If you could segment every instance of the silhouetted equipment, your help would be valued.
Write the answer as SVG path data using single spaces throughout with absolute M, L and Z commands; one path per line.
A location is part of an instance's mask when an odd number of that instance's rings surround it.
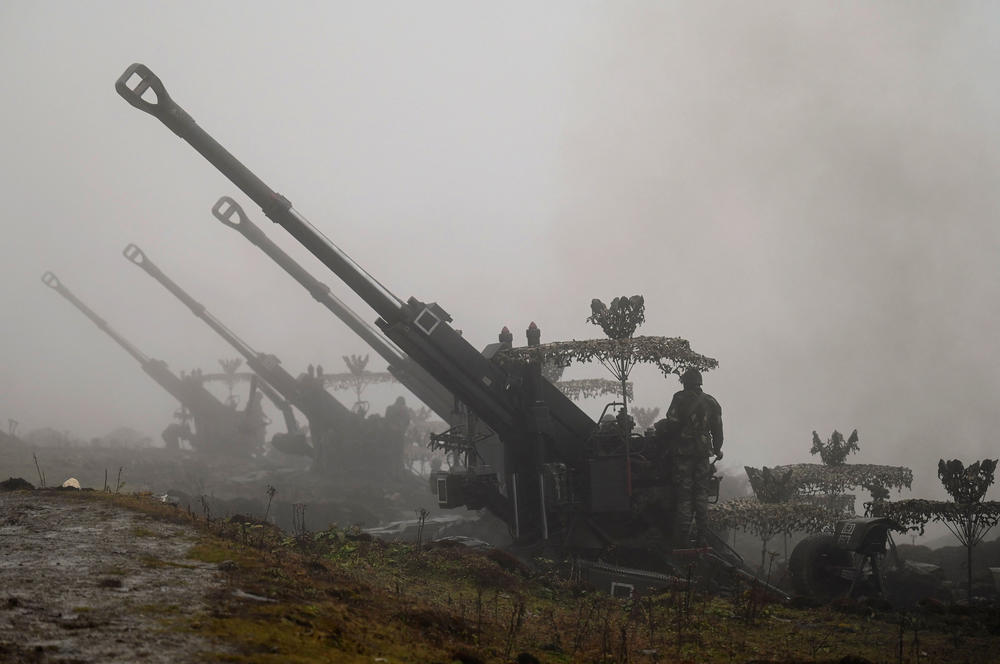
M 285 433 L 275 433 L 271 440 L 272 447 L 281 451 L 286 450 L 290 453 L 301 455 L 310 455 L 312 451 L 311 447 L 308 443 L 306 434 L 300 428 L 290 404 L 272 387 L 265 381 L 255 374 L 251 374 L 251 380 L 250 394 L 252 399 L 257 389 L 273 404 L 282 415 L 286 429 Z
M 895 555 L 895 546 L 889 531 L 901 529 L 899 524 L 884 518 L 857 518 L 838 521 L 833 534 L 815 534 L 804 539 L 796 545 L 789 559 L 789 570 L 796 593 L 822 600 L 830 600 L 848 596 L 886 597 L 888 589 L 886 576 L 887 566 L 893 572 L 899 572 L 898 561 L 887 561 L 887 543 Z
M 243 355 L 251 369 L 291 404 L 300 410 L 308 420 L 313 440 L 312 454 L 320 468 L 326 469 L 345 464 L 356 467 L 357 455 L 364 456 L 371 451 L 362 448 L 378 445 L 378 441 L 374 439 L 362 443 L 362 436 L 375 432 L 366 431 L 363 419 L 342 404 L 325 389 L 321 378 L 305 376 L 298 381 L 282 367 L 276 356 L 257 352 L 217 319 L 157 267 L 138 246 L 130 243 L 123 251 L 123 255 L 131 262 L 141 268 L 174 295 L 198 317 Z M 279 439 L 278 449 L 284 441 Z
M 300 432 L 300 428 L 290 404 L 272 387 L 266 381 L 260 380 L 254 375 L 251 381 L 272 403 L 283 416 L 287 434 L 296 434 Z
M 486 465 L 433 474 L 432 479 L 441 507 L 487 508 L 507 522 L 517 543 L 524 547 L 548 546 L 594 558 L 599 557 L 622 570 L 648 565 L 676 570 L 681 566 L 670 560 L 669 543 L 656 540 L 656 530 L 670 532 L 668 513 L 650 516 L 634 507 L 634 492 L 655 488 L 668 489 L 663 478 L 649 472 L 640 455 L 656 441 L 630 431 L 622 431 L 612 416 L 609 426 L 600 426 L 543 376 L 539 363 L 501 362 L 496 354 L 510 343 L 491 343 L 480 353 L 451 324 L 452 318 L 438 303 L 398 298 L 294 210 L 288 199 L 275 192 L 195 123 L 193 119 L 170 98 L 160 80 L 145 65 L 132 64 L 115 83 L 118 93 L 132 105 L 154 116 L 206 158 L 262 209 L 266 216 L 283 227 L 340 278 L 379 315 L 376 325 L 388 338 L 496 433 L 503 445 L 504 465 L 503 478 Z M 718 565 L 735 570 L 742 566 L 742 559 L 715 537 L 705 555 Z
M 191 442 L 193 447 L 199 450 L 231 454 L 248 455 L 258 450 L 264 441 L 264 429 L 247 420 L 251 411 L 239 411 L 223 403 L 213 395 L 195 377 L 181 378 L 172 373 L 164 362 L 145 355 L 118 333 L 67 289 L 52 272 L 46 272 L 42 278 L 43 283 L 57 292 L 70 302 L 138 361 L 145 372 L 176 399 L 191 413 L 196 427 Z

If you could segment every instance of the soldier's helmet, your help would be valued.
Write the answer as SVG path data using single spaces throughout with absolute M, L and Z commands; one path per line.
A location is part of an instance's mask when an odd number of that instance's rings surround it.
M 685 371 L 680 377 L 680 381 L 685 387 L 694 386 L 701 386 L 703 383 L 702 375 L 700 371 L 692 368 Z

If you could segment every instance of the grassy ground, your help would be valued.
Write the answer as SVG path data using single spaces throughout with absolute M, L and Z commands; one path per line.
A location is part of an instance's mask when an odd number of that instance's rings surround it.
M 355 530 L 329 529 L 292 536 L 249 518 L 215 520 L 138 495 L 111 495 L 98 492 L 79 494 L 81 500 L 110 500 L 161 518 L 195 524 L 203 534 L 187 555 L 194 561 L 217 563 L 226 583 L 213 597 L 210 611 L 191 615 L 182 607 L 158 606 L 146 610 L 159 613 L 164 629 L 196 632 L 234 643 L 239 655 L 206 653 L 208 661 L 269 662 L 862 662 L 1000 662 L 1000 612 L 996 609 L 977 610 L 937 607 L 902 613 L 861 605 L 800 609 L 769 602 L 750 587 L 725 599 L 684 587 L 628 603 L 613 599 L 567 579 L 568 571 L 549 561 L 536 561 L 532 572 L 501 551 L 479 552 L 460 547 L 426 547 L 375 540 Z

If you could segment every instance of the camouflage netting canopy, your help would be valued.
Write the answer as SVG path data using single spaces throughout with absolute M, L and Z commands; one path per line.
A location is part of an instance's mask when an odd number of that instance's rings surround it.
M 615 395 L 620 388 L 619 382 L 597 378 L 595 379 L 582 379 L 559 381 L 555 383 L 559 390 L 572 400 L 587 399 L 608 395 Z M 632 383 L 628 382 L 626 387 L 628 399 L 632 399 Z
M 711 370 L 718 366 L 717 360 L 692 351 L 688 341 L 679 337 L 640 336 L 618 339 L 602 339 L 562 341 L 503 350 L 497 355 L 502 359 L 515 361 L 549 363 L 564 367 L 574 362 L 585 363 L 598 361 L 605 365 L 623 359 L 631 363 L 643 363 L 654 364 L 666 375 L 679 374 L 688 369 Z
M 885 501 L 877 502 L 871 505 L 870 512 L 872 516 L 892 519 L 908 530 L 917 530 L 922 534 L 927 523 L 936 522 L 948 524 L 963 523 L 975 524 L 986 531 L 1000 523 L 1000 501 L 987 501 L 967 503 L 920 499 L 907 499 L 893 502 Z
M 904 488 L 910 489 L 913 478 L 912 470 L 906 467 L 900 467 L 870 464 L 853 464 L 833 465 L 801 463 L 771 467 L 770 472 L 789 477 L 789 485 L 798 493 L 804 495 L 826 495 L 843 492 L 847 487 L 861 487 L 875 494 L 887 495 L 889 489 L 900 491 Z M 746 466 L 747 474 L 756 490 L 755 480 L 763 471 Z
M 359 383 L 366 386 L 375 384 L 396 382 L 396 378 L 387 372 L 375 372 L 365 371 L 359 374 L 352 373 L 323 374 L 322 379 L 325 386 L 336 391 L 341 390 L 356 389 Z
M 736 529 L 743 530 L 766 541 L 776 534 L 798 532 L 816 533 L 831 525 L 837 519 L 843 517 L 843 512 L 817 501 L 803 500 L 775 503 L 760 502 L 751 496 L 733 499 L 710 507 L 710 520 L 713 526 L 722 529 Z

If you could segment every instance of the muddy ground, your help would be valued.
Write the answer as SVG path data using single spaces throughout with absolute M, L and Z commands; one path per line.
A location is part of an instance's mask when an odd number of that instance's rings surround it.
M 190 633 L 170 631 L 171 616 L 203 611 L 207 606 L 206 595 L 222 586 L 218 565 L 198 562 L 185 557 L 197 534 L 192 528 L 155 520 L 110 504 L 79 500 L 65 491 L 0 492 L 0 661 L 57 663 L 160 662 L 198 661 L 200 652 L 226 652 L 226 646 Z
M 149 492 L 157 496 L 168 494 L 175 498 L 180 508 L 215 519 L 240 515 L 267 520 L 292 533 L 302 528 L 321 530 L 332 524 L 340 526 L 376 527 L 403 520 L 414 520 L 423 508 L 431 518 L 462 519 L 461 527 L 452 526 L 425 532 L 430 537 L 459 534 L 501 543 L 510 539 L 506 526 L 495 518 L 463 510 L 439 510 L 428 479 L 405 471 L 360 473 L 311 472 L 299 458 L 275 457 L 237 459 L 155 448 L 136 449 L 101 447 L 49 447 L 29 445 L 17 440 L 0 441 L 0 481 L 19 476 L 38 486 L 58 486 L 72 476 L 83 487 L 122 493 Z M 276 491 L 269 497 L 268 486 Z

